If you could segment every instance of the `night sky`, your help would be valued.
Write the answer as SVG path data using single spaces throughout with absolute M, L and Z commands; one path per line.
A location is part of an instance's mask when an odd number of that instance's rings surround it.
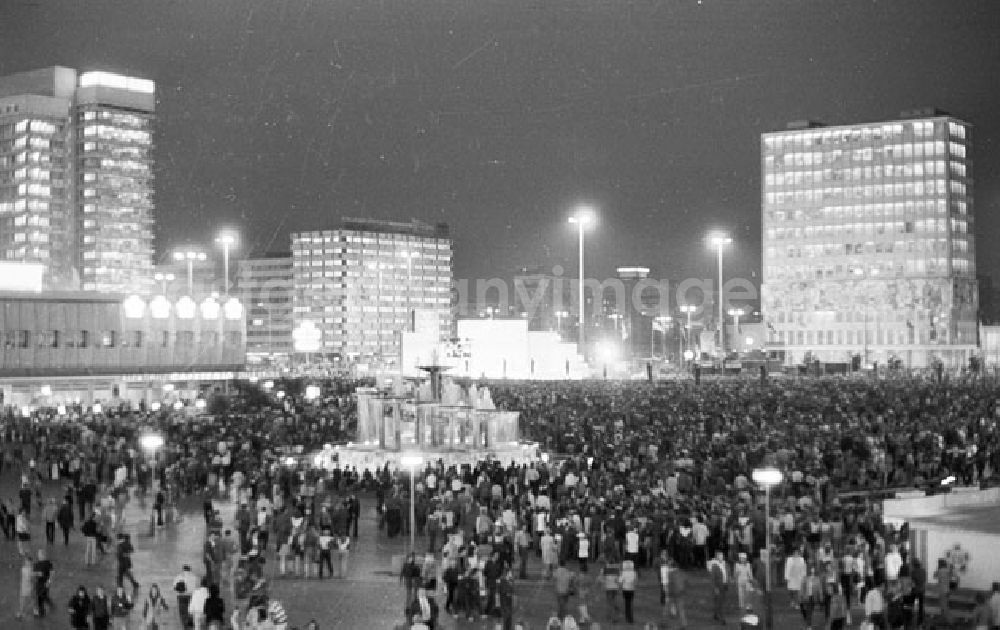
M 245 251 L 287 250 L 289 231 L 335 227 L 343 215 L 445 221 L 453 227 L 457 278 L 506 277 L 522 266 L 562 264 L 575 275 L 575 234 L 565 220 L 576 203 L 595 205 L 600 221 L 588 240 L 588 270 L 604 278 L 619 264 L 642 264 L 662 278 L 713 277 L 715 262 L 701 237 L 712 227 L 730 228 L 737 244 L 726 274 L 760 275 L 759 134 L 803 118 L 838 124 L 884 119 L 914 107 L 934 106 L 973 123 L 979 270 L 1000 277 L 1000 249 L 991 245 L 1000 225 L 1000 105 L 1000 2 L 993 0 L 806 1 L 802 0 L 508 1 L 469 0 L 0 0 L 0 75 L 57 64 L 84 70 L 103 69 L 154 79 L 157 84 L 157 251 L 205 237 L 226 224 L 242 228 Z

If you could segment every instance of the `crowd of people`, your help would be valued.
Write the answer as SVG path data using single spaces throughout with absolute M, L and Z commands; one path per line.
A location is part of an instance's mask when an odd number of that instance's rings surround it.
M 58 419 L 52 410 L 4 416 L 0 471 L 19 475 L 17 495 L 0 503 L 0 524 L 21 555 L 20 614 L 52 614 L 54 566 L 47 551 L 82 534 L 85 565 L 102 564 L 113 553 L 117 579 L 110 589 L 94 583 L 67 592 L 72 628 L 120 628 L 131 619 L 153 629 L 169 613 L 199 628 L 288 629 L 290 616 L 270 593 L 268 578 L 349 578 L 363 508 L 372 498 L 381 536 L 391 538 L 414 529 L 427 552 L 408 555 L 399 568 L 406 628 L 435 628 L 442 614 L 473 620 L 496 615 L 505 629 L 533 623 L 520 602 L 522 580 L 547 580 L 555 596 L 547 627 L 569 629 L 599 620 L 635 622 L 637 608 L 655 603 L 662 616 L 686 627 L 694 589 L 706 589 L 717 622 L 760 609 L 767 588 L 785 593 L 806 627 L 846 628 L 853 621 L 883 628 L 913 627 L 925 622 L 924 598 L 934 588 L 944 621 L 950 620 L 949 597 L 962 579 L 952 562 L 925 568 L 913 555 L 906 525 L 885 523 L 878 500 L 886 488 L 935 486 L 950 476 L 960 483 L 988 483 L 999 468 L 996 391 L 980 382 L 840 380 L 737 381 L 646 383 L 604 382 L 491 384 L 492 399 L 501 408 L 520 411 L 521 437 L 539 442 L 546 456 L 524 465 L 486 460 L 460 468 L 432 460 L 415 476 L 414 520 L 410 523 L 408 472 L 392 468 L 319 470 L 305 455 L 351 437 L 357 418 L 351 393 L 358 382 L 325 381 L 322 400 L 306 405 L 248 387 L 215 408 L 210 420 L 182 418 L 168 411 L 108 410 L 98 416 L 79 408 Z M 125 524 L 125 507 L 134 500 L 152 513 L 153 527 L 170 527 L 195 500 L 203 506 L 206 545 L 195 572 L 189 566 L 170 585 L 145 584 L 131 572 L 135 524 Z M 751 471 L 764 465 L 782 470 L 785 481 L 774 488 L 768 515 Z M 1000 623 L 1000 592 L 976 609 L 994 625 Z M 164 448 L 144 453 L 139 438 L 150 430 L 164 435 Z

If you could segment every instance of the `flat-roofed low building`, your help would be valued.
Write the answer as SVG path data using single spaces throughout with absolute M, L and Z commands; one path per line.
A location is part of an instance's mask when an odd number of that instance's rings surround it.
M 88 292 L 6 293 L 0 293 L 0 385 L 6 403 L 64 403 L 78 400 L 118 398 L 152 403 L 172 388 L 167 383 L 226 379 L 234 377 L 245 366 L 245 322 L 242 304 L 236 298 L 224 303 L 208 297 L 200 303 L 185 297 L 173 302 L 160 295 L 151 299 Z

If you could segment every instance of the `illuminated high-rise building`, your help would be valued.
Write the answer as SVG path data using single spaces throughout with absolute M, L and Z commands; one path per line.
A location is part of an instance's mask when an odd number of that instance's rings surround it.
M 78 289 L 124 293 L 145 293 L 152 287 L 152 233 L 153 211 L 152 128 L 155 105 L 155 84 L 151 81 L 102 72 L 84 72 L 62 67 L 52 67 L 0 77 L 0 260 L 46 264 L 46 287 L 56 289 Z
M 398 365 L 401 332 L 408 331 L 422 332 L 443 340 L 449 336 L 451 324 L 452 246 L 447 224 L 431 225 L 415 220 L 408 223 L 345 218 L 340 229 L 292 233 L 293 319 L 295 329 L 308 321 L 321 332 L 319 354 L 351 363 L 382 367 Z
M 763 251 L 762 311 L 772 341 L 784 345 L 788 362 L 795 363 L 816 359 L 827 362 L 899 363 L 917 368 L 940 361 L 947 365 L 964 364 L 977 346 L 977 304 L 970 124 L 937 111 L 904 112 L 900 120 L 830 127 L 806 123 L 794 124 L 784 131 L 761 135 Z

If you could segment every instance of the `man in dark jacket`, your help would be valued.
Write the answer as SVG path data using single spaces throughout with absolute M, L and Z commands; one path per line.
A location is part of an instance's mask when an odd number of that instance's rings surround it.
M 56 520 L 63 533 L 64 541 L 64 545 L 68 547 L 69 533 L 74 527 L 74 516 L 72 506 L 68 501 L 64 501 L 57 512 Z

